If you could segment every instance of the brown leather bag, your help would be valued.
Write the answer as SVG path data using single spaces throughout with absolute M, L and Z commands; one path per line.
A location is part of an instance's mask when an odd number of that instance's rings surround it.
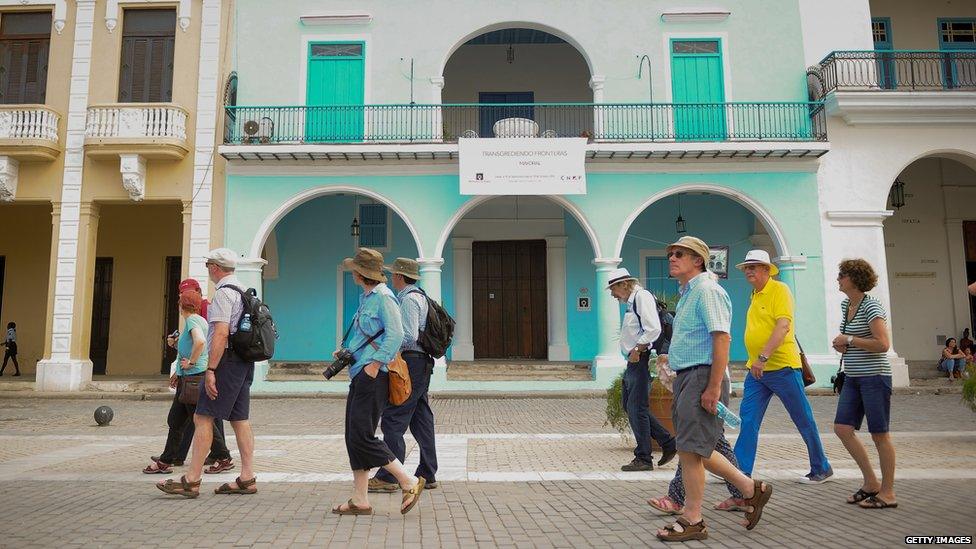
M 408 368 L 406 362 L 398 352 L 392 361 L 388 366 L 388 377 L 389 387 L 388 398 L 390 403 L 394 405 L 402 405 L 409 397 L 412 390 L 412 386 Z
M 800 352 L 801 368 L 802 376 L 804 384 L 804 387 L 810 386 L 816 382 L 816 377 L 798 340 L 796 341 Z
M 199 399 L 201 386 L 203 382 L 203 376 L 181 376 L 179 379 L 179 392 L 178 401 L 183 404 L 196 406 Z

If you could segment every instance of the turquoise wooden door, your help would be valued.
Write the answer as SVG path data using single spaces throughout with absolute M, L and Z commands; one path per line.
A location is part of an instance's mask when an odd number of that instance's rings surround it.
M 676 40 L 671 41 L 672 92 L 674 107 L 674 124 L 675 138 L 684 141 L 718 141 L 727 139 L 722 57 L 720 42 L 714 39 Z
M 891 23 L 890 18 L 884 17 L 872 18 L 872 32 L 874 44 L 874 50 L 882 53 L 876 53 L 876 64 L 878 72 L 878 83 L 880 88 L 885 89 L 895 89 L 897 85 L 894 60 L 894 54 L 890 53 L 893 48 L 891 32 Z
M 309 48 L 305 129 L 306 142 L 338 142 L 361 141 L 364 136 L 364 43 L 310 43 Z
M 359 303 L 359 297 L 361 293 L 361 288 L 354 283 L 352 272 L 344 270 L 343 275 L 342 326 L 342 335 L 350 325 L 358 309 Z
M 948 89 L 962 87 L 971 87 L 976 86 L 976 60 L 973 56 L 976 51 L 976 18 L 939 18 L 939 40 L 942 59 L 943 86 Z

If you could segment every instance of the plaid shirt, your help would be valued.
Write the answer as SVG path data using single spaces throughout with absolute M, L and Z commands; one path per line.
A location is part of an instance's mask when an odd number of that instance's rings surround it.
M 693 366 L 712 363 L 712 332 L 730 333 L 731 319 L 731 302 L 729 296 L 713 277 L 711 273 L 703 272 L 692 279 L 680 289 L 681 296 L 677 305 L 673 328 L 673 333 L 668 356 L 669 366 L 676 372 Z

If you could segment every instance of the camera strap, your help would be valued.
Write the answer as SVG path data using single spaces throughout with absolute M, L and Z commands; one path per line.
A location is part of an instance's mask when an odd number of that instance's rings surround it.
M 351 350 L 353 354 L 357 353 L 361 350 L 366 346 L 370 344 L 385 332 L 385 327 L 375 334 L 371 336 L 362 344 L 354 350 Z M 342 340 L 340 345 L 344 347 L 350 331 L 355 324 L 358 318 L 358 313 L 354 317 L 351 323 L 345 332 Z

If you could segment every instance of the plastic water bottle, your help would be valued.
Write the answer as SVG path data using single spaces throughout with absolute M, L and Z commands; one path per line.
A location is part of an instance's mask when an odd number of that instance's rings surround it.
M 741 419 L 731 410 L 720 401 L 717 405 L 717 416 L 723 420 L 725 424 L 731 428 L 738 429 L 741 425 Z
M 240 324 L 239 330 L 246 332 L 251 331 L 251 321 L 249 313 L 245 313 Z

